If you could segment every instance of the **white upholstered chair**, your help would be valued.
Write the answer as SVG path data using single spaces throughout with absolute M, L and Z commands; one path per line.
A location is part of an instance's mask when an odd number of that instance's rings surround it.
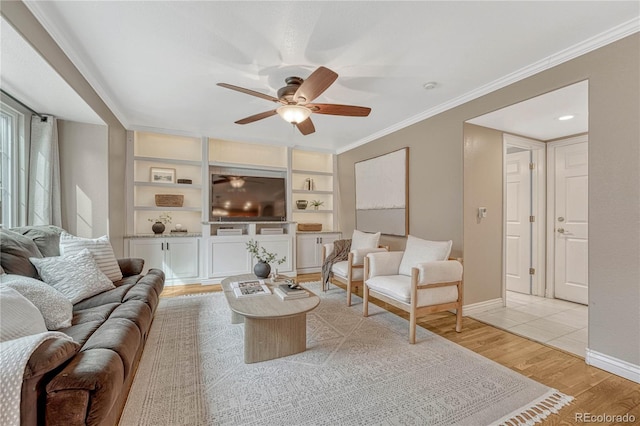
M 333 275 L 332 279 L 346 285 L 347 299 L 347 306 L 351 306 L 351 297 L 353 288 L 362 283 L 364 275 L 364 259 L 367 254 L 371 253 L 387 251 L 387 248 L 379 247 L 379 243 L 380 233 L 364 233 L 355 229 L 351 239 L 351 247 L 346 260 L 338 261 L 331 266 L 331 271 Z M 323 264 L 325 260 L 334 250 L 334 243 L 323 244 L 322 254 Z
M 372 296 L 409 313 L 410 317 L 409 339 L 410 343 L 415 343 L 416 323 L 419 316 L 451 309 L 456 309 L 456 331 L 460 332 L 462 324 L 463 287 L 462 282 L 463 266 L 458 260 L 448 260 L 451 248 L 452 241 L 427 241 L 409 235 L 405 252 L 370 253 L 366 256 L 364 265 L 363 316 L 368 317 L 368 299 Z

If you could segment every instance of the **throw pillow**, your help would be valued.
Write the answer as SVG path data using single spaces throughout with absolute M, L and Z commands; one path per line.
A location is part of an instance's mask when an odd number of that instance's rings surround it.
M 113 250 L 108 238 L 106 235 L 96 239 L 89 239 L 79 237 L 63 232 L 60 237 L 60 255 L 64 256 L 76 254 L 86 248 L 90 251 L 99 267 L 102 272 L 113 282 L 120 281 L 123 277 Z
M 88 249 L 83 249 L 80 253 L 68 256 L 41 258 L 42 259 L 32 258 L 30 259 L 37 269 L 44 282 L 52 286 L 61 293 L 74 304 L 82 300 L 111 289 L 115 288 L 111 280 L 102 273 Z
M 406 246 L 399 269 L 399 274 L 410 276 L 412 267 L 419 263 L 435 261 L 442 261 L 448 259 L 452 245 L 452 241 L 431 241 L 422 239 L 409 235 L 407 241 Z
M 0 229 L 0 262 L 6 273 L 22 275 L 35 278 L 39 277 L 36 269 L 29 260 L 32 257 L 40 258 L 42 255 L 34 242 L 29 238 L 15 232 L 4 229 Z
M 367 233 L 356 230 L 354 230 L 352 237 L 351 246 L 351 250 L 364 249 L 377 248 L 378 246 L 381 233 L 380 232 L 374 233 Z
M 67 298 L 54 288 L 39 280 L 18 275 L 7 274 L 0 276 L 0 286 L 5 287 L 12 288 L 20 293 L 38 308 L 44 319 L 47 330 L 57 330 L 63 328 L 70 327 L 73 314 L 73 305 Z
M 17 291 L 8 287 L 0 286 L 0 312 L 2 312 L 2 320 L 0 328 L 0 342 L 19 338 L 35 334 L 42 333 L 47 331 L 42 315 L 34 305 Z

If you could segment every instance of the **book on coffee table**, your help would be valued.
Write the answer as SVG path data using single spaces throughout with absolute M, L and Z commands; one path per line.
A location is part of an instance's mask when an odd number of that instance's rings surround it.
M 231 287 L 233 290 L 236 297 L 249 297 L 254 296 L 267 295 L 271 294 L 269 287 L 265 284 L 264 280 L 248 280 L 244 281 L 231 282 Z
M 288 284 L 282 284 L 275 288 L 275 293 L 283 300 L 289 300 L 303 298 L 308 297 L 309 293 L 305 290 L 300 288 L 296 289 L 290 288 Z

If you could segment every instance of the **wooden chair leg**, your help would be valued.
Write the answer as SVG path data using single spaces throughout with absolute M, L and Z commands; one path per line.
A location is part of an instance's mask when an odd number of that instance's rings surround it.
M 409 339 L 409 343 L 411 344 L 415 344 L 416 338 L 416 314 L 415 310 L 411 310 L 410 315 L 410 322 Z
M 461 332 L 462 324 L 462 308 L 460 307 L 459 306 L 456 310 L 456 332 Z
M 366 317 L 368 316 L 368 304 L 369 294 L 369 290 L 367 285 L 363 283 L 363 316 Z
M 347 306 L 351 306 L 351 294 L 352 290 L 351 285 L 351 281 L 349 280 L 346 285 L 347 297 Z

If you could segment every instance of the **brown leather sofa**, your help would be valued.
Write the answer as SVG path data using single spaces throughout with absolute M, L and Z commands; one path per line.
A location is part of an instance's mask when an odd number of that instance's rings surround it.
M 72 337 L 74 341 L 52 340 L 45 341 L 32 355 L 25 369 L 22 391 L 21 408 L 21 425 L 112 425 L 116 424 L 126 401 L 127 395 L 143 350 L 164 283 L 164 272 L 153 268 L 145 275 L 141 275 L 144 263 L 143 259 L 119 259 L 118 262 L 124 278 L 115 283 L 116 288 L 81 301 L 74 305 L 72 323 L 70 327 L 58 330 Z M 61 228 L 48 226 L 17 228 L 0 231 L 0 262 L 6 273 L 33 276 L 33 272 L 26 263 L 29 256 L 37 255 L 50 256 L 56 255 Z

